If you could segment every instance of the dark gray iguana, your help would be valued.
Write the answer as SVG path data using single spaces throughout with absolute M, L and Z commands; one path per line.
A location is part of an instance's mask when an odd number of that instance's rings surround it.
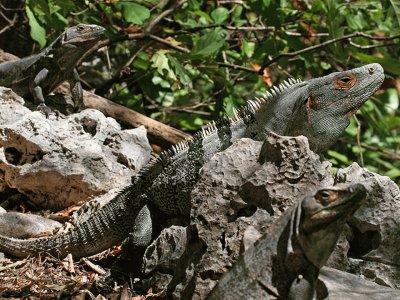
M 242 254 L 232 268 L 223 276 L 207 298 L 209 300 L 230 299 L 297 299 L 302 300 L 315 299 L 316 284 L 319 272 L 328 259 L 335 246 L 348 217 L 356 211 L 366 196 L 366 188 L 360 184 L 352 184 L 320 189 L 315 194 L 307 196 L 297 203 L 293 209 L 284 213 L 260 239 L 250 248 Z
M 335 73 L 322 77 L 302 82 L 291 79 L 274 88 L 262 98 L 251 101 L 231 118 L 224 118 L 217 123 L 213 122 L 193 137 L 174 146 L 169 150 L 161 153 L 160 157 L 152 159 L 133 180 L 132 184 L 126 187 L 111 201 L 71 231 L 51 237 L 23 240 L 0 236 L 0 250 L 15 256 L 35 255 L 46 252 L 63 257 L 69 253 L 76 257 L 90 256 L 121 242 L 132 232 L 134 243 L 138 246 L 145 246 L 151 241 L 153 228 L 149 209 L 157 214 L 171 216 L 183 216 L 188 219 L 190 215 L 190 194 L 199 177 L 199 172 L 204 163 L 214 154 L 228 148 L 234 141 L 245 137 L 263 141 L 270 131 L 283 135 L 305 135 L 309 139 L 311 147 L 314 151 L 320 152 L 326 149 L 338 139 L 348 125 L 350 118 L 355 112 L 382 84 L 384 77 L 383 68 L 378 64 L 370 64 L 348 71 Z
M 16 61 L 11 61 L 0 64 L 0 86 L 4 86 L 10 88 L 19 95 L 27 100 L 31 95 L 35 103 L 41 108 L 45 107 L 45 103 L 44 96 L 51 92 L 65 80 L 69 80 L 70 88 L 75 105 L 75 109 L 80 109 L 84 108 L 82 90 L 79 75 L 75 68 L 82 56 L 104 36 L 105 29 L 101 26 L 93 25 L 79 24 L 79 25 L 69 28 L 47 47 L 43 49 L 40 53 L 26 57 Z

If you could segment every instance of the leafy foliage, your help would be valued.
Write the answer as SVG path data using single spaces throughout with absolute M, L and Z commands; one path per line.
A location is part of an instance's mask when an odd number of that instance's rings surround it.
M 395 179 L 400 179 L 400 167 L 398 149 L 398 134 L 400 126 L 400 117 L 398 112 L 400 83 L 399 39 L 387 39 L 400 35 L 400 8 L 398 0 L 352 1 L 317 0 L 311 1 L 271 1 L 265 0 L 225 1 L 223 5 L 215 6 L 217 2 L 200 0 L 172 1 L 139 0 L 135 1 L 94 1 L 30 0 L 23 4 L 29 24 L 31 37 L 43 47 L 46 39 L 51 40 L 61 32 L 65 26 L 80 23 L 95 23 L 106 27 L 108 34 L 116 42 L 110 42 L 107 51 L 112 68 L 106 69 L 106 56 L 103 51 L 97 54 L 105 63 L 84 69 L 86 73 L 84 80 L 100 94 L 173 126 L 192 132 L 224 113 L 231 114 L 233 108 L 242 105 L 246 99 L 259 95 L 268 89 L 271 82 L 278 83 L 289 76 L 305 79 L 373 62 L 382 63 L 388 77 L 383 87 L 357 114 L 357 120 L 353 119 L 342 141 L 325 154 L 336 167 L 348 166 L 354 160 L 370 169 L 390 176 Z M 362 32 L 374 38 L 358 37 L 344 39 L 326 46 L 280 58 L 265 69 L 261 77 L 256 71 L 277 55 L 291 53 L 355 32 Z M 170 14 L 160 15 L 170 9 Z M 127 34 L 137 35 L 130 39 Z

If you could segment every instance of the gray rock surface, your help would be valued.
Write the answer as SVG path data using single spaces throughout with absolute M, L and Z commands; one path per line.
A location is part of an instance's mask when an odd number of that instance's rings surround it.
M 146 255 L 144 263 L 146 274 L 156 290 L 168 289 L 170 297 L 174 299 L 204 299 L 214 286 L 222 274 L 230 268 L 240 253 L 250 246 L 279 216 L 303 195 L 319 186 L 325 186 L 333 184 L 329 163 L 321 161 L 318 156 L 308 149 L 307 140 L 302 137 L 293 138 L 270 136 L 265 144 L 246 139 L 240 140 L 225 151 L 214 156 L 202 169 L 201 178 L 192 193 L 192 213 L 189 227 L 165 231 L 151 246 L 151 255 Z M 398 260 L 400 246 L 399 235 L 400 194 L 398 187 L 389 178 L 375 174 L 354 164 L 347 168 L 338 171 L 335 183 L 361 183 L 365 185 L 369 195 L 365 204 L 355 213 L 336 248 L 328 264 L 343 271 L 334 283 L 326 283 L 333 299 L 368 299 L 369 294 L 374 299 L 396 299 L 400 290 L 384 288 L 384 286 L 398 288 L 400 282 Z M 160 258 L 174 257 L 175 270 L 164 267 L 169 264 Z M 176 245 L 166 245 L 177 241 L 186 242 L 186 249 Z M 189 239 L 183 232 L 189 232 Z
M 356 163 L 353 164 L 347 168 L 339 170 L 335 179 L 336 183 L 345 182 L 358 182 L 364 184 L 368 192 L 366 203 L 356 212 L 353 219 L 349 222 L 351 230 L 338 246 L 330 260 L 328 265 L 339 269 L 364 276 L 367 279 L 386 286 L 391 287 L 400 288 L 400 192 L 398 186 L 388 177 L 379 175 L 361 167 Z
M 62 226 L 59 222 L 39 216 L 35 215 L 16 212 L 7 212 L 9 213 L 0 214 L 0 234 L 17 238 L 25 238 L 36 237 L 50 234 L 54 233 L 58 229 L 62 227 Z
M 52 114 L 47 117 L 38 111 L 33 112 L 22 105 L 23 100 L 8 89 L 0 88 L 0 193 L 8 189 L 14 189 L 28 197 L 29 201 L 38 206 L 57 209 L 66 207 L 88 199 L 89 196 L 102 194 L 114 188 L 125 186 L 130 183 L 131 178 L 149 159 L 151 148 L 147 140 L 145 127 L 134 129 L 122 130 L 120 125 L 113 119 L 106 117 L 100 112 L 92 109 L 87 109 L 79 113 L 66 116 Z
M 248 242 L 256 239 L 255 235 L 264 233 L 277 218 L 303 195 L 321 185 L 333 185 L 333 179 L 329 171 L 330 166 L 329 162 L 321 162 L 320 157 L 309 150 L 307 139 L 303 137 L 294 138 L 271 135 L 264 144 L 250 139 L 243 139 L 235 143 L 228 150 L 217 154 L 202 168 L 200 180 L 192 193 L 192 214 L 189 228 L 191 235 L 185 251 L 181 249 L 176 253 L 171 247 L 158 247 L 152 253 L 158 253 L 158 257 L 172 257 L 180 253 L 179 271 L 170 272 L 162 268 L 156 257 L 146 256 L 145 264 L 172 276 L 168 287 L 171 297 L 175 299 L 204 299 L 214 286 L 222 274 L 228 270 L 244 247 L 241 241 L 245 231 Z M 169 240 L 179 240 L 177 236 Z M 153 245 L 161 245 L 157 240 Z M 164 288 L 158 284 L 157 289 Z M 261 165 L 258 161 L 265 162 Z
M 321 269 L 319 278 L 325 286 L 329 295 L 329 300 L 341 300 L 345 299 L 354 300 L 366 300 L 364 299 L 373 300 L 400 300 L 400 290 L 386 287 L 370 282 L 355 275 L 334 269 L 325 267 Z

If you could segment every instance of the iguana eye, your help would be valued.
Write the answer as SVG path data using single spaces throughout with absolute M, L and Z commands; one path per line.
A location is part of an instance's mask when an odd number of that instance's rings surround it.
M 349 77 L 344 77 L 340 79 L 341 82 L 346 83 L 350 82 L 351 80 L 351 78 Z
M 335 201 L 336 201 L 337 197 L 337 193 L 336 193 L 332 191 L 320 191 L 316 197 L 323 205 L 327 205 Z
M 82 25 L 78 25 L 77 27 L 77 31 L 79 31 L 79 32 L 85 29 L 84 28 Z
M 330 193 L 326 191 L 322 191 L 324 192 L 321 192 L 321 196 L 323 200 L 329 200 L 330 196 Z
M 349 89 L 355 85 L 357 79 L 356 78 L 353 74 L 349 73 L 351 74 L 346 74 L 336 79 L 335 83 L 338 88 L 341 89 Z

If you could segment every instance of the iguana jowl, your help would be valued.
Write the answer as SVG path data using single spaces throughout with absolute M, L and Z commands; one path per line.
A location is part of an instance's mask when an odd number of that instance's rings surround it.
M 152 223 L 148 209 L 156 208 L 157 213 L 162 213 L 171 216 L 190 216 L 190 194 L 199 177 L 200 168 L 213 154 L 225 150 L 236 140 L 246 137 L 262 141 L 270 131 L 283 135 L 304 135 L 308 137 L 312 149 L 319 152 L 332 145 L 348 126 L 351 115 L 376 91 L 383 81 L 384 75 L 382 67 L 378 64 L 370 64 L 349 71 L 334 73 L 323 77 L 301 82 L 292 79 L 273 89 L 262 98 L 251 101 L 231 118 L 225 118 L 216 123 L 212 123 L 193 137 L 174 146 L 149 162 L 134 179 L 132 185 L 127 186 L 111 201 L 101 209 L 97 211 L 73 230 L 53 237 L 23 240 L 0 236 L 0 250 L 16 256 L 36 255 L 42 252 L 63 256 L 71 252 L 75 257 L 90 256 L 123 241 L 132 230 L 136 245 L 144 246 L 152 240 Z
M 79 25 L 69 28 L 64 32 L 53 42 L 39 53 L 16 61 L 5 62 L 0 65 L 0 86 L 4 86 L 10 88 L 19 95 L 28 100 L 31 95 L 35 103 L 41 107 L 45 105 L 44 95 L 48 94 L 64 81 L 69 80 L 72 97 L 75 103 L 75 108 L 80 109 L 84 108 L 82 90 L 79 75 L 75 68 L 78 62 L 86 52 L 100 40 L 104 35 L 105 30 L 102 26 L 93 25 L 79 24 Z
M 348 217 L 352 215 L 366 197 L 366 188 L 360 184 L 319 189 L 315 194 L 304 197 L 292 210 L 285 213 L 272 226 L 253 246 L 242 254 L 234 265 L 221 279 L 206 299 L 210 300 L 229 299 L 290 299 L 307 300 L 315 299 L 315 286 L 319 271 L 326 262 L 335 246 Z

